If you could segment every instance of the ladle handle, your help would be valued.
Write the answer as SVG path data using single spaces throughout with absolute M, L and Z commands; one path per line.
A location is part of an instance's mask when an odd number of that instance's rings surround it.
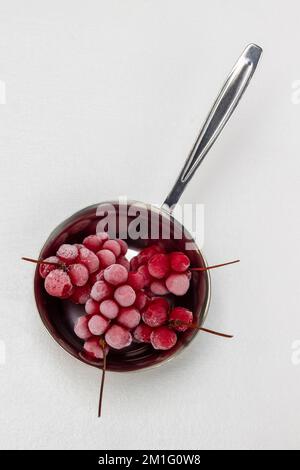
M 254 44 L 249 44 L 239 58 L 228 77 L 211 110 L 203 126 L 191 151 L 179 176 L 163 205 L 171 210 L 178 201 L 186 186 L 227 122 L 234 110 L 247 87 L 253 75 L 262 53 L 262 48 Z

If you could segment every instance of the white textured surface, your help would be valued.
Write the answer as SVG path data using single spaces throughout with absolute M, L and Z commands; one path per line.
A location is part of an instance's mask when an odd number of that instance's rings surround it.
M 300 337 L 299 294 L 299 135 L 300 105 L 292 102 L 292 84 L 300 79 L 299 30 L 299 1 L 264 1 L 212 0 L 208 2 L 169 0 L 86 1 L 54 0 L 48 2 L 12 0 L 0 3 L 0 79 L 6 83 L 6 104 L 0 104 L 1 225 L 0 318 L 1 359 L 0 364 L 0 448 L 132 449 L 161 448 L 299 448 L 299 400 L 300 366 L 292 363 L 292 343 Z M 89 204 L 126 194 L 137 199 L 160 203 L 168 191 L 224 78 L 247 42 L 256 42 L 264 47 L 263 61 L 236 113 L 184 194 L 183 201 L 205 203 L 205 253 L 210 263 L 241 257 L 242 264 L 212 272 L 213 298 L 206 326 L 236 334 L 235 340 L 229 341 L 201 334 L 177 360 L 156 370 L 126 375 L 109 374 L 105 389 L 104 416 L 100 422 L 96 417 L 99 378 L 97 372 L 68 356 L 50 337 L 39 320 L 32 293 L 33 266 L 20 262 L 21 255 L 35 256 L 51 230 L 68 215 Z

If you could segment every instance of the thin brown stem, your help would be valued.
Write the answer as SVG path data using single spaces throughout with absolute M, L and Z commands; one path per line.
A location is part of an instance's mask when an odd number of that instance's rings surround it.
M 172 326 L 176 327 L 177 326 L 186 326 L 189 328 L 193 329 L 197 329 L 214 335 L 227 338 L 233 338 L 233 335 L 229 335 L 224 333 L 222 333 L 209 329 L 201 327 L 198 324 L 194 323 L 190 323 L 184 322 L 180 320 L 173 320 L 169 322 L 170 326 Z
M 231 335 L 230 335 L 222 333 L 209 329 L 204 328 L 202 327 L 198 327 L 199 330 L 212 334 L 218 336 L 226 338 L 232 338 L 235 336 Z
M 106 350 L 106 344 L 104 340 L 102 339 L 100 339 L 99 343 L 102 348 L 103 352 L 103 361 L 102 372 L 101 381 L 99 398 L 98 413 L 98 417 L 101 417 L 102 404 L 104 387 L 105 378 L 106 368 L 106 355 L 107 357 Z
M 55 262 L 51 262 L 42 260 L 31 259 L 33 258 L 22 257 L 21 259 L 23 260 L 37 264 L 45 264 L 57 266 L 60 266 L 60 263 Z
M 191 268 L 191 271 L 197 271 L 201 272 L 225 266 L 232 264 L 234 264 L 240 262 L 240 260 L 236 260 L 232 261 L 220 264 L 209 266 L 207 267 Z

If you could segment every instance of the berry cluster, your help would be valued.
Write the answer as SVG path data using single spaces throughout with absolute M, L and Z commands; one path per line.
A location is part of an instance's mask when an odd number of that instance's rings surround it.
M 85 314 L 77 319 L 74 329 L 75 334 L 84 341 L 84 351 L 91 359 L 103 359 L 98 416 L 100 416 L 107 356 L 109 349 L 120 350 L 129 346 L 133 341 L 151 344 L 155 350 L 168 350 L 174 347 L 177 341 L 177 335 L 190 328 L 199 329 L 216 335 L 230 338 L 231 336 L 201 327 L 197 323 L 193 323 L 193 313 L 184 307 L 172 308 L 173 302 L 172 296 L 184 296 L 190 287 L 191 271 L 203 271 L 239 262 L 237 260 L 213 266 L 190 268 L 190 260 L 183 252 L 166 253 L 160 244 L 152 245 L 144 249 L 129 262 L 125 255 L 128 248 L 126 242 L 120 239 L 111 240 L 106 232 L 86 237 L 81 244 L 62 244 L 54 255 L 40 261 L 23 257 L 24 260 L 39 264 L 39 272 L 44 281 L 44 287 L 49 295 L 84 305 Z
M 128 247 L 122 239 L 111 240 L 106 232 L 86 237 L 81 244 L 62 244 L 55 255 L 43 260 L 39 268 L 40 275 L 45 279 L 44 284 L 46 290 L 50 295 L 85 305 L 85 314 L 78 319 L 74 328 L 76 335 L 84 341 L 84 351 L 93 358 L 102 359 L 104 355 L 103 343 L 108 353 L 109 347 L 119 350 L 129 346 L 134 341 L 149 343 L 156 349 L 166 350 L 172 348 L 177 340 L 176 332 L 185 331 L 193 320 L 193 313 L 178 307 L 170 311 L 170 302 L 162 296 L 169 294 L 183 296 L 189 288 L 191 274 L 189 270 L 190 260 L 184 253 L 179 252 L 165 253 L 164 249 L 158 244 L 145 248 L 129 262 L 125 257 Z M 179 320 L 186 323 L 179 326 Z M 181 311 L 185 313 L 178 316 Z
M 159 245 L 153 245 L 144 249 L 135 257 L 131 261 L 131 268 L 144 276 L 146 280 L 146 286 L 148 286 L 153 294 L 160 295 L 173 294 L 177 296 L 182 296 L 188 291 L 190 283 L 191 274 L 188 270 L 190 265 L 190 260 L 183 252 L 174 252 L 166 254 Z
M 183 332 L 192 327 L 193 317 L 193 313 L 187 309 L 182 307 L 176 307 L 170 310 L 170 304 L 165 298 L 154 298 L 148 303 L 147 307 L 142 314 L 142 321 L 135 329 L 133 334 L 135 339 L 140 342 L 151 343 L 154 349 L 163 350 L 171 349 L 177 343 L 177 336 L 176 332 Z

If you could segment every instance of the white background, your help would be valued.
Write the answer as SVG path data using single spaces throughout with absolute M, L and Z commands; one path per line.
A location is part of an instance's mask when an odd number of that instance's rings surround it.
M 5 345 L 6 357 L 1 356 L 0 448 L 35 449 L 128 449 L 299 448 L 299 415 L 300 355 L 293 351 L 293 343 L 300 338 L 299 295 L 299 140 L 300 96 L 293 88 L 300 79 L 299 28 L 299 1 L 186 0 L 24 1 L 5 0 L 0 5 L 0 78 L 6 85 L 6 104 L 0 104 L 1 225 L 0 318 L 1 351 Z M 52 340 L 39 319 L 33 297 L 33 266 L 20 262 L 21 255 L 36 256 L 51 230 L 69 215 L 90 204 L 122 195 L 155 203 L 163 202 L 225 77 L 246 44 L 253 41 L 265 48 L 263 59 L 238 109 L 184 194 L 182 201 L 205 203 L 205 255 L 211 264 L 240 257 L 241 264 L 212 272 L 213 296 L 206 326 L 236 334 L 232 341 L 201 334 L 179 358 L 155 370 L 129 374 L 107 374 L 103 419 L 96 418 L 99 373 L 69 356 Z

